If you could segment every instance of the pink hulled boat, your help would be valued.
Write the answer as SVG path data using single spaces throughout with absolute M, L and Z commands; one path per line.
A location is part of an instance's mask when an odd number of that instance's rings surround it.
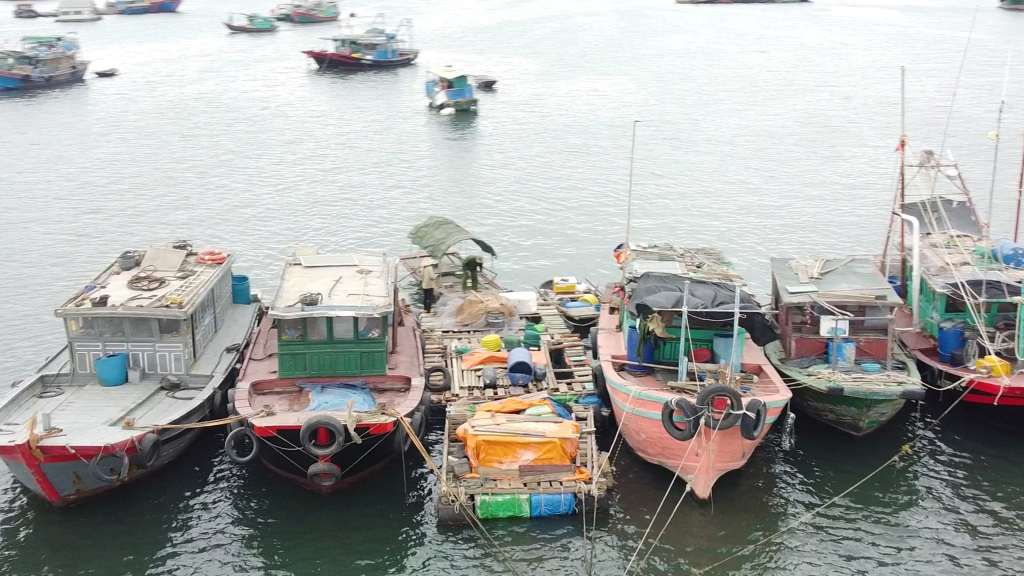
M 728 260 L 715 248 L 686 249 L 667 245 L 633 244 L 616 254 L 623 267 L 623 283 L 608 285 L 598 326 L 590 334 L 599 365 L 595 367 L 594 385 L 611 405 L 625 441 L 643 459 L 666 468 L 683 478 L 698 499 L 708 499 L 715 481 L 725 473 L 742 467 L 778 418 L 792 395 L 760 347 L 778 338 L 774 322 L 742 287 L 742 278 L 734 272 Z

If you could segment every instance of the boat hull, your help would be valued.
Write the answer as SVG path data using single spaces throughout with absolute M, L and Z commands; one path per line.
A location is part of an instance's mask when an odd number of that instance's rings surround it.
M 339 14 L 327 15 L 323 15 L 307 12 L 300 12 L 296 11 L 288 15 L 287 19 L 293 23 L 300 24 L 310 24 L 337 21 L 339 17 Z
M 247 33 L 267 33 L 276 31 L 279 27 L 275 26 L 270 28 L 256 28 L 248 26 L 242 26 L 225 23 L 225 26 L 230 30 L 234 32 Z
M 1024 0 L 1000 0 L 1000 8 L 1008 10 L 1024 10 Z
M 150 3 L 148 13 L 160 13 L 177 12 L 182 0 L 158 0 Z
M 405 66 L 413 63 L 418 56 L 418 50 L 401 50 L 398 58 L 388 59 L 368 59 L 333 52 L 321 51 L 303 51 L 303 53 L 312 58 L 320 69 L 351 69 L 355 70 L 366 69 L 379 69 Z
M 0 71 L 0 91 L 42 88 L 83 81 L 89 65 L 86 63 L 75 68 L 50 74 L 35 74 L 12 71 Z

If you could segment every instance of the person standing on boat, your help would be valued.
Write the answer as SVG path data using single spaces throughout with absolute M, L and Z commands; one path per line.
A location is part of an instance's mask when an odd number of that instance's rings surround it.
M 421 286 L 423 293 L 423 304 L 425 313 L 430 313 L 435 301 L 436 275 L 433 266 L 436 262 L 431 258 L 428 257 L 423 259 L 421 266 Z
M 463 262 L 462 287 L 464 292 L 467 288 L 467 280 L 471 280 L 472 291 L 478 290 L 478 276 L 483 266 L 483 258 L 480 255 L 467 257 Z

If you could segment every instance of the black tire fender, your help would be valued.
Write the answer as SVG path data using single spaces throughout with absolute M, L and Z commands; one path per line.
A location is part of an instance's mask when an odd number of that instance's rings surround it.
M 218 389 L 213 392 L 210 413 L 213 419 L 220 419 L 226 417 L 227 405 L 224 391 Z
M 157 462 L 161 453 L 162 439 L 154 432 L 145 435 L 138 441 L 137 450 L 134 461 L 137 467 L 142 470 L 146 470 L 153 467 Z
M 332 416 L 326 415 L 317 415 L 307 420 L 300 428 L 300 440 L 302 446 L 308 454 L 318 458 L 331 456 L 340 450 L 345 445 L 346 432 L 341 422 Z M 325 428 L 333 435 L 333 439 L 328 445 L 319 445 L 313 437 L 318 434 L 318 428 Z
M 590 340 L 592 357 L 597 361 L 601 361 L 600 360 L 598 345 L 598 327 L 595 326 L 590 329 L 589 336 Z
M 255 460 L 259 454 L 260 448 L 259 440 L 254 431 L 245 425 L 232 430 L 226 437 L 224 448 L 226 454 L 231 461 L 242 465 L 247 464 Z M 239 454 L 236 443 L 244 437 L 248 437 L 252 443 L 253 447 L 251 451 L 245 455 Z
M 427 369 L 424 375 L 424 384 L 427 390 L 434 392 L 443 392 L 450 389 L 452 377 L 450 372 L 445 366 L 437 365 Z M 443 376 L 443 381 L 439 384 L 434 384 L 431 380 L 431 376 L 436 372 L 440 372 Z
M 234 388 L 229 388 L 226 392 L 227 401 L 230 403 L 234 403 L 235 401 L 237 390 Z
M 705 425 L 714 430 L 724 430 L 734 426 L 741 420 L 743 407 L 742 398 L 737 390 L 729 386 L 721 384 L 715 384 L 702 389 L 696 398 L 696 407 L 699 413 L 705 414 Z M 715 418 L 711 413 L 710 401 L 717 396 L 724 396 L 729 399 L 728 413 L 720 418 Z
M 335 484 L 341 479 L 342 473 L 339 467 L 331 462 L 327 461 L 313 463 L 307 470 L 307 479 L 318 486 L 330 486 Z
M 663 426 L 668 434 L 674 439 L 680 441 L 687 441 L 692 439 L 696 434 L 699 427 L 698 409 L 687 398 L 676 397 L 664 402 L 662 410 L 662 420 Z M 684 427 L 680 428 L 676 423 L 674 419 L 674 415 L 675 411 L 682 412 L 685 422 Z
M 607 388 L 607 382 L 601 364 L 594 365 L 592 372 L 592 377 L 594 385 L 594 388 L 600 398 L 607 406 L 611 407 L 610 395 Z
M 744 413 L 741 418 L 740 425 L 740 431 L 743 438 L 750 441 L 754 441 L 759 439 L 764 430 L 767 419 L 767 406 L 760 398 L 752 398 L 747 402 Z

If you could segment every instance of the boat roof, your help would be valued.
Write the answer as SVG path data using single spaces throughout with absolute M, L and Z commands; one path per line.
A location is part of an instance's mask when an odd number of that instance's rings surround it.
M 86 9 L 95 10 L 95 6 L 92 0 L 61 0 L 58 7 L 60 9 Z
M 649 272 L 669 274 L 680 276 L 718 280 L 744 284 L 742 277 L 735 272 L 731 262 L 719 249 L 711 247 L 685 247 L 667 243 L 653 243 L 631 242 L 628 249 L 629 255 L 623 266 L 624 276 L 629 279 L 637 279 Z
M 449 65 L 430 69 L 429 68 L 428 72 L 440 78 L 447 79 L 453 79 L 465 76 L 467 76 L 467 74 Z
M 472 234 L 465 229 L 448 218 L 432 216 L 416 226 L 411 230 L 408 236 L 413 243 L 425 251 L 436 260 L 440 260 L 451 247 L 463 241 L 472 241 L 483 251 L 497 258 L 495 250 L 486 242 Z
M 79 292 L 54 311 L 57 317 L 80 316 L 141 316 L 185 319 L 197 308 L 202 300 L 223 276 L 230 273 L 230 268 L 234 261 L 233 255 L 227 254 L 225 263 L 219 265 L 197 263 L 197 253 L 163 246 L 153 246 L 141 251 L 141 263 L 133 269 L 124 270 L 114 261 L 101 273 L 82 287 L 94 286 L 98 288 L 87 293 Z M 140 289 L 139 284 L 130 281 L 144 273 L 155 277 L 150 290 Z M 108 295 L 107 306 L 97 307 L 92 306 L 90 297 Z
M 820 302 L 866 304 L 898 306 L 903 302 L 880 271 L 874 259 L 866 256 L 845 257 L 771 258 L 771 267 L 774 283 L 777 289 L 781 305 L 815 305 Z M 808 274 L 813 274 L 817 268 L 819 278 L 807 278 Z
M 285 263 L 279 287 L 269 311 L 269 316 L 273 318 L 377 316 L 387 315 L 394 311 L 394 292 L 397 270 L 397 261 L 389 261 L 381 256 L 345 254 L 341 255 L 317 254 L 288 258 Z M 315 305 L 305 305 L 300 302 L 306 294 L 318 295 L 319 303 Z

